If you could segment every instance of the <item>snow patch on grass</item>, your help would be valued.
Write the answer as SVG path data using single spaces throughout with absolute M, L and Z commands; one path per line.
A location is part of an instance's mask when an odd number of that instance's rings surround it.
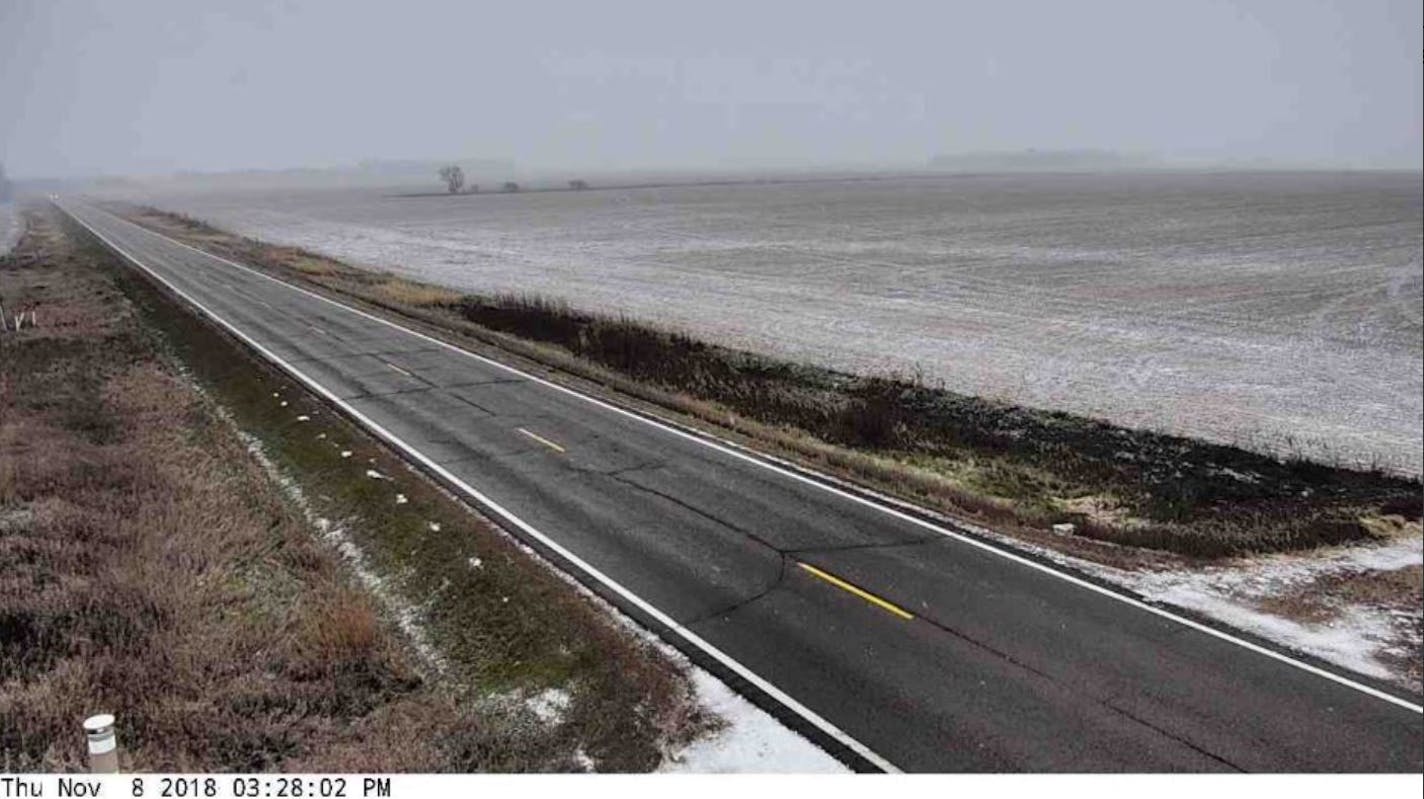
M 342 527 L 330 524 L 326 519 L 316 519 L 316 526 L 326 540 L 336 548 L 346 561 L 362 584 L 392 616 L 417 653 L 421 661 L 435 673 L 444 673 L 447 664 L 431 641 L 425 629 L 420 611 L 396 595 L 386 584 L 383 578 L 372 570 L 364 553 Z
M 1343 610 L 1339 617 L 1321 623 L 1309 624 L 1285 618 L 1250 608 L 1222 593 L 1218 586 L 1183 580 L 1163 590 L 1151 592 L 1153 599 L 1200 612 L 1237 628 L 1252 632 L 1299 651 L 1309 653 L 1358 673 L 1382 679 L 1392 679 L 1395 673 L 1377 658 L 1377 652 L 1388 645 L 1393 627 L 1383 613 L 1367 607 L 1351 606 Z
M 587 753 L 583 748 L 578 748 L 574 755 L 575 762 L 579 765 L 582 770 L 587 773 L 594 773 L 597 769 L 597 764 Z
M 1377 545 L 1351 545 L 1303 552 L 1236 558 L 1203 567 L 1153 571 L 1118 568 L 1079 558 L 912 505 L 879 492 L 865 491 L 888 505 L 913 509 L 1011 552 L 1028 553 L 1073 572 L 1092 576 L 1156 604 L 1192 611 L 1225 625 L 1257 635 L 1282 646 L 1369 676 L 1380 677 L 1417 693 L 1422 685 L 1380 658 L 1417 658 L 1421 643 L 1416 634 L 1424 607 L 1409 612 L 1358 603 L 1340 607 L 1336 617 L 1319 623 L 1304 623 L 1264 611 L 1258 604 L 1330 576 L 1393 571 L 1424 563 L 1424 538 L 1405 535 Z M 832 478 L 831 483 L 849 484 Z
M 844 765 L 731 690 L 723 683 L 701 669 L 693 668 L 691 675 L 702 706 L 725 720 L 726 726 L 721 730 L 670 755 L 658 771 L 666 773 L 845 773 L 849 770 Z
M 1356 546 L 1309 554 L 1282 554 L 1235 561 L 1226 565 L 1188 570 L 1140 574 L 1124 573 L 1117 579 L 1148 599 L 1190 609 L 1365 675 L 1400 681 L 1394 669 L 1378 658 L 1382 654 L 1392 654 L 1397 645 L 1400 621 L 1409 622 L 1410 615 L 1363 603 L 1343 605 L 1335 617 L 1313 623 L 1284 618 L 1257 608 L 1257 602 L 1288 594 L 1323 577 L 1397 570 L 1424 562 L 1424 540 L 1407 538 L 1375 546 Z
M 543 723 L 550 726 L 556 726 L 562 723 L 566 713 L 572 702 L 572 695 L 564 688 L 549 688 L 528 698 L 525 702 L 525 706 Z

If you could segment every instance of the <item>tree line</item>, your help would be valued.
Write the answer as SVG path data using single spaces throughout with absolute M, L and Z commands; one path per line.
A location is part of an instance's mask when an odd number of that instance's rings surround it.
M 478 193 L 479 189 L 477 184 L 466 185 L 464 172 L 459 165 L 449 165 L 439 168 L 438 173 L 441 180 L 445 183 L 450 194 L 473 193 Z M 521 191 L 518 182 L 508 181 L 501 184 L 501 191 L 508 193 L 515 193 Z M 571 190 L 585 190 L 589 188 L 589 184 L 583 180 L 569 180 L 568 185 Z

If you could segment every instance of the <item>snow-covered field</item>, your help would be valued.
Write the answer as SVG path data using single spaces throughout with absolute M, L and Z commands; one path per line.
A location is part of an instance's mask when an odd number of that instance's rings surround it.
M 313 248 L 338 257 L 465 289 L 551 294 L 586 308 L 616 311 L 683 327 L 722 342 L 857 371 L 917 370 L 953 389 L 1263 449 L 1368 463 L 1418 473 L 1424 463 L 1424 377 L 1421 177 L 1415 173 L 1283 174 L 1279 173 L 926 177 L 888 180 L 404 198 L 395 190 L 195 190 L 192 185 L 125 189 L 126 196 L 194 215 L 245 235 Z

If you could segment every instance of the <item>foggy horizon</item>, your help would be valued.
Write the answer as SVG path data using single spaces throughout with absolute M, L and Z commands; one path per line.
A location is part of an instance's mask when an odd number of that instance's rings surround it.
M 0 8 L 0 163 L 17 179 L 344 167 L 371 160 L 492 160 L 530 171 L 617 171 L 878 168 L 923 169 L 936 154 L 1099 149 L 1160 159 L 1163 166 L 1224 165 L 1418 170 L 1421 166 L 1421 13 L 1417 2 L 1226 2 L 1156 5 L 1122 2 L 954 6 L 904 2 L 850 10 L 797 2 L 766 8 L 744 3 L 672 8 L 634 1 L 588 8 L 553 2 L 502 10 L 417 2 L 387 12 L 329 2 L 154 3 L 135 9 L 82 0 L 48 3 L 22 1 Z

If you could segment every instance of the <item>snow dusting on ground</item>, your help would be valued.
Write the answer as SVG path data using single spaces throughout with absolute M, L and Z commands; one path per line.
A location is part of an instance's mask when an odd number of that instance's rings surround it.
M 668 773 L 694 772 L 699 773 L 842 773 L 848 771 L 846 767 L 817 747 L 732 691 L 724 684 L 703 670 L 693 668 L 692 677 L 702 706 L 723 719 L 727 724 L 722 730 L 669 756 L 660 771 Z
M 302 513 L 324 540 L 338 551 L 361 583 L 393 618 L 417 654 L 420 666 L 432 673 L 442 673 L 447 667 L 443 657 L 431 641 L 418 608 L 406 601 L 388 586 L 384 578 L 374 570 L 364 552 L 352 539 L 345 527 L 317 514 L 299 484 L 282 470 L 268 455 L 261 441 L 238 425 L 226 408 L 213 400 L 210 406 L 215 414 L 227 424 L 244 444 L 249 454 Z M 199 383 L 189 375 L 189 383 L 201 394 L 208 396 Z
M 527 699 L 525 705 L 542 722 L 547 725 L 556 726 L 562 722 L 572 701 L 572 696 L 567 690 L 560 688 L 549 688 Z
M 1424 641 L 1419 637 L 1424 608 L 1402 610 L 1359 602 L 1340 602 L 1320 594 L 1314 597 L 1331 611 L 1313 622 L 1268 611 L 1268 603 L 1308 589 L 1321 579 L 1384 573 L 1424 564 L 1424 542 L 1417 530 L 1382 544 L 1331 548 L 1318 551 L 1239 558 L 1205 567 L 1185 567 L 1155 571 L 1118 568 L 1079 558 L 976 527 L 975 533 L 1118 585 L 1154 603 L 1187 610 L 1360 674 L 1387 680 L 1417 693 L 1422 687 L 1417 675 L 1404 674 L 1388 661 L 1416 660 Z
M 1381 656 L 1398 658 L 1416 655 L 1421 645 L 1417 632 L 1421 608 L 1406 612 L 1359 603 L 1337 605 L 1338 614 L 1312 624 L 1263 611 L 1259 604 L 1303 589 L 1321 578 L 1401 569 L 1424 562 L 1424 546 L 1416 536 L 1377 546 L 1356 546 L 1315 554 L 1276 555 L 1202 569 L 1119 575 L 1118 580 L 1149 599 L 1189 609 L 1365 675 L 1397 681 L 1417 691 L 1418 684 L 1402 679 Z
M 850 371 L 920 373 L 954 390 L 1284 454 L 1360 462 L 1417 473 L 1424 467 L 1420 369 L 1421 233 L 1418 176 L 1378 174 L 995 176 L 778 185 L 685 186 L 653 189 L 415 198 L 397 196 L 408 189 L 224 189 L 197 182 L 115 192 L 274 243 L 291 244 L 462 290 L 542 294 L 588 308 L 676 326 L 713 341 Z

